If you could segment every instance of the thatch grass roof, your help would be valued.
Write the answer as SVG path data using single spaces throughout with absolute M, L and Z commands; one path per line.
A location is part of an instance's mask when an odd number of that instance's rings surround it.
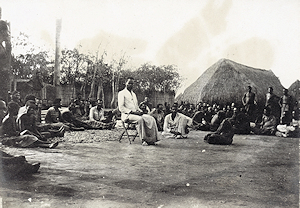
M 247 86 L 252 86 L 252 91 L 257 94 L 257 102 L 265 102 L 265 97 L 268 87 L 272 86 L 276 95 L 281 95 L 283 87 L 278 79 L 271 70 L 257 69 L 240 64 L 227 59 L 221 59 L 210 67 L 192 84 L 179 96 L 175 99 L 178 101 L 182 100 L 191 102 L 192 103 L 204 102 L 213 103 L 225 104 L 233 102 L 240 104 L 242 97 L 247 90 Z
M 300 99 L 300 81 L 298 80 L 297 80 L 287 89 L 289 90 L 289 94 L 290 94 L 296 98 L 298 102 Z

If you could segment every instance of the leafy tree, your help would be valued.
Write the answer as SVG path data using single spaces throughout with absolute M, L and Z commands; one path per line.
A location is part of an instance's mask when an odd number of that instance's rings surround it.
M 78 49 L 74 48 L 76 49 L 70 50 L 65 49 L 61 51 L 62 55 L 61 60 L 61 78 L 60 80 L 61 84 L 68 84 L 73 86 L 73 98 L 76 93 L 76 89 L 75 85 L 78 84 L 82 84 L 86 83 L 88 69 L 91 62 L 89 56 L 81 53 L 79 53 Z
M 179 87 L 181 82 L 181 78 L 176 67 L 172 65 L 162 66 L 157 66 L 146 63 L 147 64 L 144 64 L 135 71 L 134 72 L 135 77 L 138 89 L 143 92 L 147 92 L 150 93 L 154 91 L 167 92 L 172 92 L 176 91 Z
M 33 77 L 34 72 L 40 71 L 43 78 L 43 82 L 51 84 L 52 83 L 54 67 L 53 69 L 53 60 L 49 56 L 49 51 L 42 50 L 42 49 L 33 45 L 30 41 L 28 36 L 24 33 L 20 33 L 19 36 L 12 38 L 13 47 L 13 51 L 11 63 L 12 73 L 16 78 L 25 79 L 29 79 Z

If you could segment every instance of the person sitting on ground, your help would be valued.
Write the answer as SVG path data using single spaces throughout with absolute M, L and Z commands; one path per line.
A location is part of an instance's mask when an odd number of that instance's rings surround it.
M 193 124 L 193 128 L 196 130 L 208 131 L 209 130 L 209 126 L 210 126 L 205 120 L 205 112 L 202 110 L 200 109 L 203 107 L 199 106 L 198 105 L 198 110 L 194 115 L 192 118 Z
M 114 125 L 114 121 L 113 123 L 112 118 L 113 117 L 112 112 L 107 112 L 108 116 L 105 116 L 105 112 L 103 108 L 103 101 L 101 100 L 97 100 L 97 105 L 91 108 L 90 110 L 89 117 L 89 121 L 87 121 L 87 125 L 88 123 L 92 128 L 97 129 L 112 129 Z
M 148 97 L 146 96 L 144 99 L 144 101 L 140 103 L 139 107 L 141 108 L 141 105 L 144 105 L 146 110 L 145 111 L 145 112 L 150 113 L 152 110 L 152 104 L 150 102 Z
M 87 122 L 82 120 L 77 117 L 74 116 L 72 112 L 68 109 L 66 109 L 61 112 L 62 122 L 70 125 L 70 129 L 74 130 L 76 128 L 77 131 L 88 129 L 92 129 L 92 126 L 87 123 Z
M 234 131 L 231 124 L 229 119 L 224 117 L 221 117 L 222 120 L 220 125 L 217 130 L 213 133 L 212 134 L 208 134 L 204 137 L 204 141 L 210 144 L 228 145 L 232 144 L 233 141 Z
M 26 95 L 24 99 L 25 105 L 19 108 L 18 115 L 24 114 L 24 112 L 27 112 L 27 108 L 30 106 L 31 107 L 36 107 L 36 97 L 34 95 L 30 94 Z
M 275 116 L 270 114 L 270 108 L 266 107 L 265 106 L 262 118 L 260 123 L 255 125 L 254 127 L 251 127 L 251 131 L 255 134 L 260 135 L 274 135 L 276 131 L 277 123 L 276 117 Z
M 190 117 L 186 116 L 181 113 L 178 112 L 178 104 L 176 103 L 175 102 L 171 108 L 171 113 L 165 116 L 163 131 L 162 135 L 168 137 L 174 137 L 178 139 L 183 138 L 187 138 L 187 134 L 189 133 L 188 127 L 192 127 L 192 120 Z
M 2 133 L 4 137 L 2 139 L 1 143 L 4 145 L 18 147 L 29 148 L 34 147 L 51 148 L 55 148 L 58 144 L 58 142 L 54 143 L 51 143 L 40 140 L 35 136 L 31 134 L 26 130 L 21 132 L 17 130 L 16 117 L 18 113 L 18 105 L 15 103 L 10 103 L 8 106 L 8 117 L 3 118 L 2 129 Z M 4 101 L 0 101 L 0 102 L 2 106 L 6 103 Z
M 18 104 L 20 108 L 22 106 L 24 105 L 22 104 L 21 99 L 20 92 L 15 90 L 15 92 L 14 90 L 11 94 L 11 101 L 9 102 L 14 102 Z
M 68 108 L 69 110 L 75 118 L 79 119 L 83 117 L 85 115 L 83 114 L 82 113 L 81 104 L 80 100 L 77 99 L 72 102 L 70 104 Z
M 226 119 L 227 118 L 231 118 L 232 117 L 234 112 L 234 108 L 230 108 L 232 107 L 229 105 L 227 105 L 226 107 L 225 114 Z M 234 103 L 233 104 L 234 106 Z
M 3 180 L 19 178 L 23 178 L 32 174 L 37 173 L 40 167 L 40 163 L 29 164 L 25 157 L 26 156 L 14 156 L 10 154 L 5 153 L 4 151 L 0 150 L 0 162 L 1 166 L 0 171 L 0 176 L 4 176 L 4 179 L 0 179 L 1 181 Z
M 214 131 L 212 132 L 216 131 L 225 117 L 225 112 L 221 110 L 219 110 L 212 118 L 210 126 L 210 131 Z
M 213 111 L 212 107 L 208 106 L 206 110 L 204 110 L 204 120 L 206 124 L 211 125 L 211 121 L 214 114 L 213 115 Z
M 289 125 L 285 124 L 281 124 L 277 125 L 277 130 L 275 134 L 275 135 L 279 137 L 289 137 L 298 138 L 300 137 L 299 120 L 298 116 L 296 116 L 296 112 L 294 110 L 292 113 L 292 121 Z
M 49 108 L 46 114 L 45 118 L 45 122 L 55 128 L 59 128 L 59 129 L 63 126 L 66 131 L 71 130 L 77 130 L 75 126 L 69 123 L 63 123 L 63 121 L 59 107 L 60 109 L 61 105 L 61 100 L 60 98 L 56 98 L 53 102 L 53 106 Z
M 170 104 L 167 102 L 165 102 L 164 105 L 164 114 L 167 115 L 171 113 L 170 108 Z
M 158 104 L 157 107 L 150 112 L 150 115 L 154 117 L 156 121 L 158 129 L 158 131 L 163 131 L 164 118 L 165 118 L 164 108 L 162 104 Z
M 143 114 L 150 114 L 149 108 L 142 102 L 139 106 L 140 109 L 142 110 Z
M 234 108 L 232 118 L 231 116 L 230 121 L 234 130 L 234 133 L 237 134 L 249 134 L 250 132 L 250 121 L 249 116 L 245 113 L 245 109 L 243 108 L 241 108 L 239 112 L 237 108 Z
M 27 112 L 25 112 L 21 115 L 18 115 L 21 117 L 18 117 L 16 121 L 17 121 L 18 128 L 16 128 L 20 130 L 20 132 L 27 130 L 28 133 L 35 136 L 39 139 L 44 141 L 51 137 L 51 136 L 50 132 L 44 133 L 42 136 L 41 132 L 38 131 L 36 124 L 35 110 L 34 108 L 29 106 L 27 109 Z
M 49 138 L 58 137 L 63 137 L 65 132 L 65 131 L 64 127 L 60 127 L 60 129 L 56 130 L 49 127 L 48 129 L 46 128 L 42 128 L 37 126 L 35 110 L 33 107 L 28 107 L 26 112 L 18 117 L 17 120 L 18 130 L 19 128 L 20 132 L 27 130 L 27 133 L 35 136 L 42 140 L 46 141 L 48 137 Z

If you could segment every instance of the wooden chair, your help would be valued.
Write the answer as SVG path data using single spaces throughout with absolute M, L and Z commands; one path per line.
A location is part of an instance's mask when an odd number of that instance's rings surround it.
M 135 140 L 135 139 L 138 135 L 138 133 L 136 129 L 136 122 L 132 122 L 126 121 L 121 120 L 124 131 L 122 133 L 119 138 L 119 142 L 121 142 L 121 138 L 122 140 L 123 136 L 127 136 L 128 139 L 130 144 L 132 143 L 130 142 Z M 134 137 L 133 138 L 131 141 L 130 137 Z

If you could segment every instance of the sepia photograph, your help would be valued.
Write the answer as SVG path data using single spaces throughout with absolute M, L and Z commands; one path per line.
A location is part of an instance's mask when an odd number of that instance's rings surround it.
M 300 0 L 80 0 L 11 0 L 0 3 L 0 208 L 196 208 L 233 208 L 237 207 L 264 208 L 299 208 L 300 68 Z

